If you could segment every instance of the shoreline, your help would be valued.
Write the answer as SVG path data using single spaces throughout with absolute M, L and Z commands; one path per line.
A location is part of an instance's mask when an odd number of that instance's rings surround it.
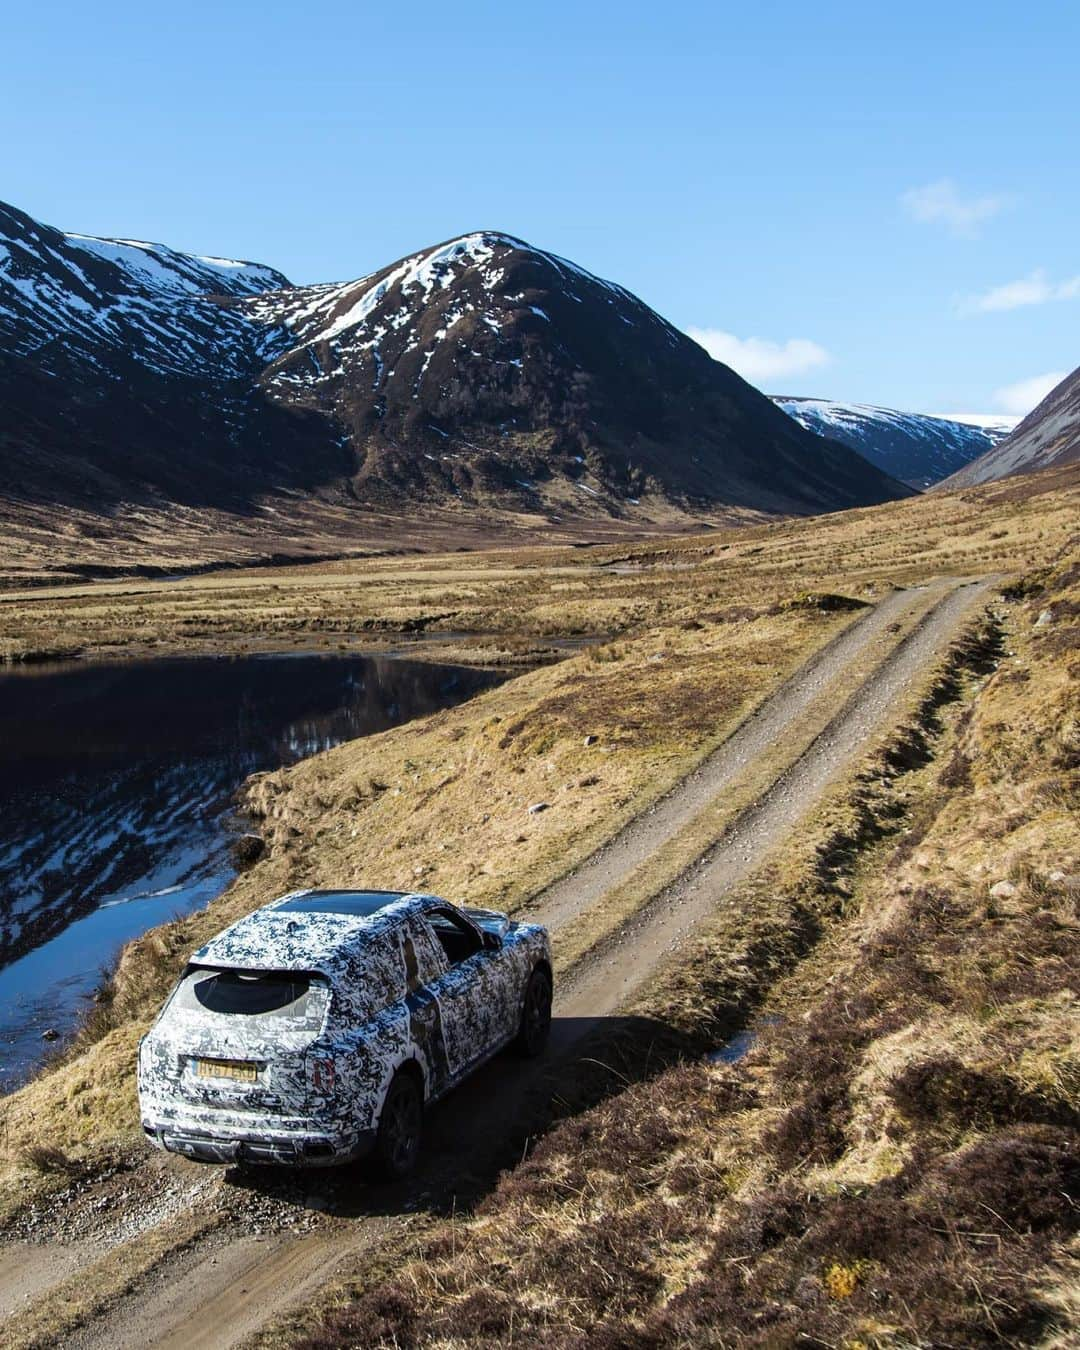
M 609 633 L 529 639 L 516 637 L 508 639 L 498 633 L 411 633 L 406 629 L 385 630 L 378 636 L 352 634 L 336 636 L 334 641 L 309 634 L 286 643 L 278 633 L 260 641 L 245 638 L 143 643 L 34 649 L 12 654 L 0 653 L 0 676 L 35 672 L 49 665 L 105 664 L 174 659 L 235 659 L 249 657 L 331 657 L 336 656 L 377 657 L 500 670 L 529 670 L 556 662 L 590 646 L 610 641 L 617 635 Z

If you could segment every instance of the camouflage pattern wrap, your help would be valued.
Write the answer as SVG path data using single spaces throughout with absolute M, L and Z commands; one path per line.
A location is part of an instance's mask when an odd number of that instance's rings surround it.
M 518 1035 L 526 986 L 537 965 L 551 971 L 548 933 L 538 925 L 515 924 L 494 911 L 464 910 L 431 895 L 303 891 L 283 897 L 241 919 L 198 950 L 139 1048 L 138 1089 L 143 1129 L 153 1144 L 206 1162 L 259 1161 L 319 1166 L 347 1161 L 371 1150 L 389 1083 L 404 1065 L 422 1079 L 425 1102 L 436 1100 Z M 332 912 L 335 907 L 377 906 L 370 912 Z

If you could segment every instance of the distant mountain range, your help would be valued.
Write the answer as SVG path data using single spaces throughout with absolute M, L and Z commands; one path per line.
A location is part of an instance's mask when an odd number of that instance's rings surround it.
M 995 480 L 1013 475 L 1080 461 L 1080 368 L 1056 386 L 1037 407 L 1020 422 L 1008 437 L 947 479 L 945 487 L 963 487 Z
M 964 422 L 934 415 L 906 413 L 870 405 L 842 403 L 812 398 L 774 396 L 774 401 L 806 429 L 843 442 L 895 478 L 918 488 L 927 488 L 989 451 L 1009 433 L 1014 423 L 1008 419 L 981 418 L 976 422 Z
M 161 245 L 62 233 L 10 207 L 0 207 L 0 500 L 56 504 L 109 513 L 131 503 L 243 512 L 268 502 L 287 514 L 298 501 L 326 500 L 336 510 L 420 513 L 430 505 L 465 512 L 479 506 L 541 519 L 567 516 L 647 518 L 662 508 L 812 513 L 902 497 L 909 489 L 840 442 L 812 434 L 626 290 L 510 236 L 481 231 L 417 252 L 355 282 L 299 287 L 264 265 L 183 254 Z

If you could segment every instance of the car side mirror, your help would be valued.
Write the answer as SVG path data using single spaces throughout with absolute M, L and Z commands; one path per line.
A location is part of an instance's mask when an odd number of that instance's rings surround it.
M 483 933 L 483 945 L 485 950 L 491 951 L 495 951 L 500 949 L 502 945 L 502 938 L 496 933 L 485 930 Z

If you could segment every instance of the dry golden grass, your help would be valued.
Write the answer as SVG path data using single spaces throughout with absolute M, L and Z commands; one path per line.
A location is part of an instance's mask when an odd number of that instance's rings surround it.
M 539 644 L 554 636 L 615 635 L 698 615 L 758 607 L 801 591 L 861 593 L 864 588 L 908 583 L 934 575 L 1014 571 L 1040 565 L 1058 554 L 1076 529 L 1080 474 L 1070 468 L 954 494 L 932 494 L 887 506 L 771 525 L 581 547 L 544 548 L 530 542 L 482 553 L 383 558 L 207 575 L 169 582 L 129 581 L 0 593 L 0 659 L 77 647 L 88 652 L 132 655 L 164 651 L 237 651 L 296 646 L 361 648 L 411 635 L 481 634 L 498 643 Z
M 288 857 L 293 873 L 307 884 L 361 884 L 376 876 L 389 886 L 443 891 L 471 902 L 516 908 L 587 855 L 707 754 L 814 649 L 851 617 L 793 610 L 740 624 L 657 630 L 586 652 L 558 666 L 527 674 L 467 705 L 415 725 L 347 745 L 294 769 L 256 779 L 248 796 L 274 854 Z
M 570 631 L 614 634 L 602 645 L 509 682 L 466 705 L 257 779 L 250 790 L 270 844 L 269 855 L 206 911 L 147 935 L 126 948 L 110 1001 L 67 1060 L 0 1104 L 0 1213 L 51 1182 L 23 1162 L 27 1146 L 46 1141 L 75 1160 L 89 1160 L 138 1136 L 132 1069 L 136 1041 L 188 951 L 230 920 L 297 884 L 378 884 L 445 891 L 465 901 L 515 907 L 573 865 L 698 762 L 847 615 L 788 603 L 805 592 L 871 595 L 940 573 L 1044 567 L 1062 555 L 1077 517 L 1076 474 L 1047 474 L 1024 496 L 1015 484 L 763 529 L 583 550 L 520 549 L 492 555 L 373 561 L 148 585 L 112 585 L 6 598 L 0 605 L 0 640 L 30 650 L 64 639 L 93 649 L 235 649 L 254 640 L 336 641 L 441 614 L 430 626 L 527 644 Z M 822 955 L 801 966 L 777 1006 L 807 1008 L 853 976 L 880 915 L 952 864 L 973 879 L 968 894 L 984 908 L 986 882 L 1002 867 L 1016 877 L 1023 912 L 1004 933 L 1018 954 L 1031 945 L 1031 910 L 1045 874 L 1040 851 L 1061 853 L 1075 803 L 1065 777 L 1076 734 L 1065 621 L 1017 633 L 1018 666 L 1004 665 L 980 696 L 970 720 L 939 735 L 949 783 L 924 770 L 908 792 L 922 848 L 864 876 L 848 864 L 901 802 L 889 780 L 862 784 L 857 802 L 837 800 L 810 837 L 747 891 L 737 924 L 705 935 L 640 1010 L 693 1038 L 726 1035 L 825 931 Z M 504 1338 L 503 1312 L 557 1297 L 583 1326 L 596 1317 L 605 1280 L 622 1290 L 610 1307 L 634 1318 L 711 1278 L 705 1236 L 731 1216 L 725 1206 L 767 1194 L 768 1169 L 784 1152 L 767 1135 L 811 1089 L 776 1066 L 793 1052 L 777 1039 L 773 1063 L 765 1036 L 746 1077 L 688 1067 L 680 1079 L 611 1108 L 645 1127 L 634 1164 L 609 1183 L 585 1134 L 553 1135 L 536 1167 L 521 1174 L 530 1215 L 496 1198 L 474 1236 L 477 1260 L 520 1262 L 521 1278 L 482 1314 Z M 880 1113 L 883 1077 L 862 1051 L 843 1061 L 845 1092 L 866 1080 L 857 1141 L 836 1125 L 828 1102 L 807 1110 L 842 1155 L 791 1162 L 826 1195 L 845 1175 L 901 1176 L 911 1149 L 873 1132 L 898 1128 L 899 1107 Z M 611 1228 L 596 1288 L 533 1290 L 528 1273 L 540 1250 L 509 1242 L 507 1222 L 538 1238 L 551 1203 L 557 1273 L 579 1258 L 575 1242 Z M 958 1047 L 949 1062 L 976 1069 L 986 1045 L 969 1031 L 982 1015 L 966 1005 L 954 1015 L 920 1005 L 909 1014 Z M 1025 1081 L 1052 1081 L 1065 1040 L 1039 1029 L 1037 1059 L 1024 1067 Z M 856 1287 L 833 1305 L 858 1306 L 867 1270 L 836 1251 L 834 1289 Z M 1053 991 L 1026 991 L 1023 1027 L 1061 1012 Z M 577 1191 L 554 1204 L 545 1168 L 565 1168 Z M 825 864 L 812 845 L 829 840 L 839 861 Z M 967 955 L 955 961 L 956 980 L 970 984 Z M 901 1025 L 874 1036 L 884 1054 Z M 1004 941 L 994 960 L 1023 964 Z M 428 1317 L 442 1296 L 425 1286 Z M 542 1314 L 559 1331 L 557 1310 L 545 1304 Z
M 251 779 L 248 796 L 268 845 L 268 855 L 204 911 L 146 934 L 126 948 L 110 990 L 67 1059 L 0 1103 L 0 1208 L 19 1203 L 27 1178 L 23 1151 L 47 1130 L 49 1144 L 79 1156 L 114 1148 L 138 1136 L 138 1121 L 132 1071 L 136 1043 L 190 952 L 229 922 L 278 894 L 303 885 L 366 885 L 440 891 L 462 902 L 515 908 L 583 858 L 694 766 L 815 649 L 852 619 L 850 614 L 797 607 L 744 622 L 653 630 L 526 674 L 449 711 L 332 749 L 287 770 Z M 531 815 L 527 808 L 541 801 L 548 809 Z
M 508 1174 L 475 1216 L 436 1230 L 393 1280 L 369 1284 L 359 1271 L 317 1324 L 299 1322 L 266 1344 L 492 1346 L 506 1342 L 644 1347 L 730 1343 L 921 1344 L 1072 1344 L 1077 1334 L 1075 1214 L 1080 1192 L 1080 1007 L 1071 986 L 1080 952 L 1080 734 L 1080 560 L 1038 577 L 1032 595 L 1003 614 L 1005 646 L 994 674 L 983 673 L 989 642 L 969 645 L 912 711 L 911 724 L 824 805 L 806 833 L 745 891 L 737 914 L 722 914 L 634 1008 L 696 1041 L 728 1034 L 758 1003 L 757 1042 L 740 1065 L 685 1064 L 636 1084 L 551 1130 L 528 1161 Z
M 647 497 L 618 519 L 574 491 L 572 500 L 550 504 L 560 511 L 512 511 L 500 505 L 454 504 L 429 509 L 416 502 L 403 502 L 400 510 L 379 510 L 311 494 L 255 501 L 239 513 L 204 507 L 122 504 L 106 512 L 0 499 L 0 586 L 31 586 L 93 577 L 158 576 L 216 568 L 266 565 L 286 558 L 303 564 L 323 558 L 357 558 L 511 546 L 650 537 L 719 524 L 737 524 L 769 519 L 765 513 L 737 508 L 690 512 L 661 499 Z

